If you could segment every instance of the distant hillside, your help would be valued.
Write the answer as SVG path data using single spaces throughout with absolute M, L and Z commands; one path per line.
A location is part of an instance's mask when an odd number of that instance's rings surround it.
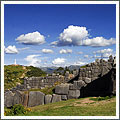
M 46 76 L 46 72 L 43 71 L 39 68 L 38 68 L 31 66 L 25 66 L 17 65 L 19 66 L 9 65 L 5 65 L 4 68 L 4 85 L 5 89 L 9 89 L 16 86 L 18 84 L 16 83 L 21 83 L 22 85 L 23 81 L 23 78 L 25 77 L 29 77 L 36 76 L 34 77 Z
M 42 69 L 35 67 L 31 66 L 27 66 L 29 67 L 25 67 L 29 70 L 26 74 L 27 77 L 33 77 L 31 76 L 37 77 L 41 77 L 42 75 L 42 77 L 46 76 L 46 72 L 41 70 Z
M 75 65 L 71 65 L 69 66 L 68 67 L 68 68 L 70 71 L 77 70 L 82 66 Z
M 54 67 L 41 67 L 39 68 L 49 74 L 55 73 L 59 73 L 63 74 L 65 71 L 64 72 L 65 68 L 63 67 L 56 67 L 52 66 Z M 77 65 L 71 65 L 67 67 L 68 71 L 72 71 L 71 72 L 74 70 L 77 70 L 81 67 Z
M 52 74 L 54 71 L 55 70 L 59 67 L 41 67 L 39 68 L 49 74 Z

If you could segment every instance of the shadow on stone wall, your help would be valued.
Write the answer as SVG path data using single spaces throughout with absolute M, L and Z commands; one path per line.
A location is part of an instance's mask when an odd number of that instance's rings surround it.
M 94 81 L 93 81 L 86 86 L 87 87 L 82 87 L 80 91 L 81 96 L 80 94 L 81 99 L 83 97 L 90 97 L 97 96 L 95 97 L 100 96 L 107 96 L 111 95 L 112 92 L 114 95 L 114 92 L 116 88 L 115 85 L 116 87 L 115 79 L 115 74 L 116 70 L 115 69 L 111 69 L 108 74 L 105 75 L 99 78 Z M 112 76 L 113 74 L 114 76 Z
M 72 83 L 76 80 L 78 80 L 79 76 L 79 74 L 73 78 L 66 83 Z

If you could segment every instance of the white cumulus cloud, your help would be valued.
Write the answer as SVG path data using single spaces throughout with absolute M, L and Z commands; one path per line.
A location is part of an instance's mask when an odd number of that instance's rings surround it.
M 4 46 L 4 50 L 6 54 L 15 54 L 19 53 L 18 48 L 17 50 L 16 46 L 12 45 L 14 46 L 9 45 L 6 49 Z
M 42 52 L 47 54 L 48 53 L 53 53 L 53 50 L 49 49 L 42 49 Z
M 62 54 L 72 53 L 72 50 L 70 49 L 62 49 L 59 51 L 61 55 Z
M 53 60 L 52 63 L 52 64 L 57 65 L 65 63 L 66 59 L 62 58 L 57 58 Z
M 27 45 L 37 45 L 45 43 L 45 37 L 42 35 L 37 31 L 36 32 L 25 34 L 23 34 L 16 38 L 16 41 L 18 41 L 18 43 L 26 44 Z
M 84 46 L 91 46 L 96 47 L 107 46 L 111 45 L 116 44 L 116 42 L 115 38 L 105 39 L 104 37 L 100 37 L 90 38 L 90 34 L 89 34 L 87 29 L 86 27 L 76 26 L 71 25 L 69 26 L 67 27 L 69 28 L 64 29 L 62 33 L 59 36 L 59 40 L 57 41 L 52 42 L 51 45 L 60 46 L 81 46 L 79 45 Z
M 116 40 L 114 38 L 110 38 L 109 40 L 102 37 L 95 37 L 95 38 L 83 40 L 83 45 L 88 46 L 94 46 L 92 47 L 96 46 L 94 47 L 108 46 L 116 43 Z
M 28 65 L 35 66 L 35 67 L 39 67 L 41 62 L 40 58 L 38 57 L 41 55 L 28 55 L 25 59 L 28 63 Z
M 94 55 L 94 58 L 99 58 L 103 57 L 104 58 L 108 58 L 110 55 L 115 56 L 115 54 L 113 50 L 114 49 L 107 48 L 109 49 L 104 49 L 92 52 L 95 54 L 102 54 L 98 56 Z M 102 56 L 101 57 L 101 55 L 102 55 Z
M 53 45 L 64 46 L 77 46 L 82 44 L 82 40 L 88 37 L 89 35 L 87 29 L 86 31 L 86 27 L 83 27 L 70 25 L 70 26 L 67 27 L 69 28 L 64 29 L 64 31 L 60 34 L 59 39 L 61 40 L 50 43 Z

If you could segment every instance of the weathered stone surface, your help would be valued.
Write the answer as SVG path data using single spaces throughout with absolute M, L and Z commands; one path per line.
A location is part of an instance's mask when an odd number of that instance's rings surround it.
M 77 85 L 80 90 L 82 86 L 83 87 L 84 86 L 85 88 L 86 85 L 84 81 L 83 80 L 79 80 Z
M 67 95 L 61 95 L 61 99 L 63 100 L 67 100 Z
M 90 67 L 87 67 L 86 70 L 89 71 L 90 71 Z
M 97 69 L 95 69 L 95 73 L 99 72 L 99 70 Z
M 78 89 L 77 82 L 78 81 L 74 81 L 73 84 L 73 89 Z
M 82 72 L 82 77 L 85 77 L 85 72 Z
M 98 79 L 98 77 L 92 77 L 91 81 L 95 81 L 94 80 Z
M 45 95 L 45 104 L 51 103 L 52 101 L 52 95 Z
M 53 94 L 52 99 L 52 103 L 61 101 L 61 95 Z
M 86 77 L 90 76 L 89 75 L 86 71 Z
M 45 94 L 39 91 L 31 91 L 30 93 L 29 91 L 29 95 L 28 106 L 30 107 L 39 105 L 43 105 L 44 103 L 44 98 Z
M 84 81 L 86 82 L 84 83 L 88 83 L 87 84 L 91 82 L 91 78 L 87 78 L 87 76 Z
M 69 88 L 69 84 L 60 84 L 62 85 L 57 85 L 55 88 L 55 92 L 56 94 L 60 94 L 63 95 L 61 94 L 65 95 L 66 94 L 67 96 Z
M 68 99 L 78 98 L 80 95 L 80 90 L 69 90 Z
M 73 84 L 70 84 L 69 87 L 70 90 L 77 89 L 75 88 L 74 88 Z
M 28 93 L 26 94 L 24 94 L 23 103 L 23 105 L 27 107 L 28 105 Z
M 22 104 L 23 102 L 24 94 L 20 91 L 16 90 L 15 93 L 14 97 L 12 98 L 14 99 L 13 102 L 14 106 L 16 104 Z
M 14 93 L 11 91 L 7 91 L 6 93 L 5 91 L 4 98 L 4 106 L 7 107 L 11 107 L 13 104 Z
M 79 77 L 78 80 L 82 80 L 82 77 Z
M 82 72 L 80 72 L 79 75 L 79 77 L 82 77 Z

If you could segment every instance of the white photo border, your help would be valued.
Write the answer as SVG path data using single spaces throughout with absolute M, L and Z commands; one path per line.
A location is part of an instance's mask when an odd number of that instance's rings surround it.
M 119 1 L 1 1 L 1 119 L 97 119 L 119 119 Z M 116 4 L 116 116 L 4 116 L 4 5 L 7 4 Z

